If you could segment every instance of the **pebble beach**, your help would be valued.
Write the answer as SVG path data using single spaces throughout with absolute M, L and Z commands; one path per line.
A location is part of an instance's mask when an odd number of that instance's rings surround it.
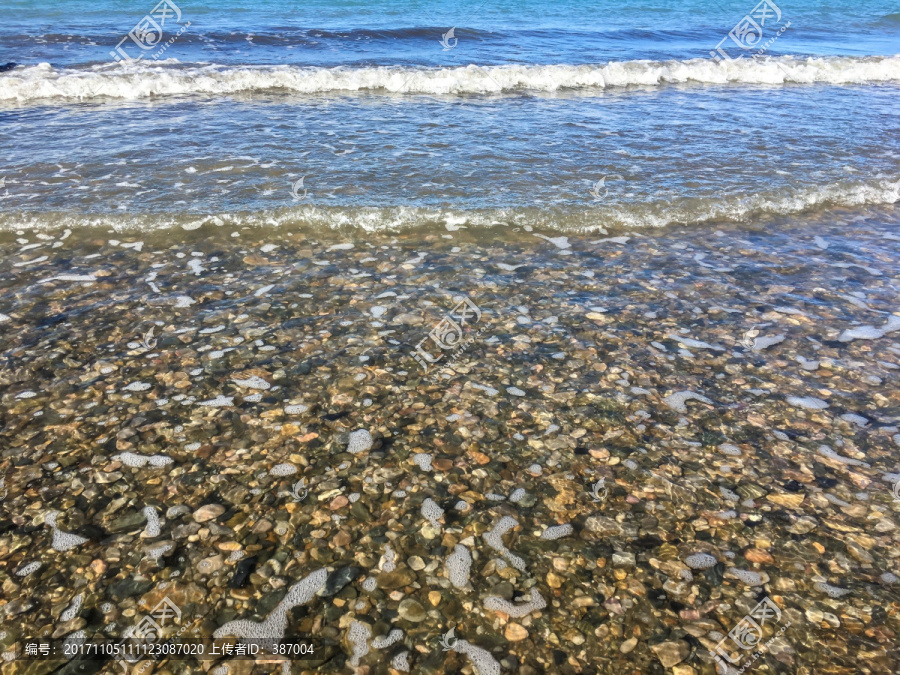
M 275 663 L 249 659 L 159 659 L 133 665 L 146 673 L 523 673 L 739 673 L 742 668 L 715 658 L 719 643 L 766 597 L 779 608 L 779 620 L 763 625 L 766 648 L 750 666 L 756 673 L 897 673 L 900 600 L 900 397 L 900 321 L 897 210 L 889 207 L 832 210 L 808 218 L 691 228 L 562 235 L 529 227 L 366 234 L 208 224 L 191 231 L 24 230 L 0 233 L 0 648 L 3 674 L 78 673 L 77 661 L 14 658 L 25 639 L 121 637 L 166 597 L 182 612 L 158 637 L 304 639 L 316 647 L 307 658 Z M 470 311 L 446 350 L 428 336 L 466 300 Z M 122 672 L 111 660 L 92 664 L 93 672 Z

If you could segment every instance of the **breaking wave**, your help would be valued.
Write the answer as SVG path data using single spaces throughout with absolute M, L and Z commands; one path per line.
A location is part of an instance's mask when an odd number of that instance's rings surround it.
M 212 214 L 182 213 L 100 214 L 26 211 L 0 213 L 0 231 L 54 230 L 66 228 L 96 227 L 123 232 L 178 228 L 193 230 L 221 227 L 298 227 L 315 231 L 329 230 L 379 232 L 397 232 L 416 229 L 448 231 L 497 227 L 528 227 L 539 230 L 575 233 L 627 229 L 660 228 L 672 225 L 698 226 L 719 222 L 748 222 L 826 209 L 892 205 L 900 202 L 900 182 L 900 178 L 893 181 L 882 180 L 871 183 L 844 183 L 785 192 L 716 199 L 705 197 L 582 208 L 572 207 L 543 208 L 527 207 L 461 210 L 449 208 L 414 206 L 377 207 L 326 206 L 311 204 L 282 209 Z
M 16 68 L 0 76 L 0 101 L 27 103 L 32 101 L 110 99 L 134 100 L 181 95 L 225 95 L 268 91 L 304 94 L 367 92 L 384 94 L 453 95 L 492 94 L 524 92 L 551 93 L 569 90 L 599 90 L 632 86 L 655 87 L 670 85 L 764 85 L 809 84 L 847 85 L 900 82 L 900 55 L 856 57 L 767 57 L 755 60 L 749 58 L 720 63 L 705 58 L 665 61 L 638 60 L 591 65 L 542 65 L 468 66 L 448 68 L 405 67 L 401 66 L 321 68 L 283 65 L 229 66 L 210 64 L 183 64 L 173 60 L 102 65 L 87 69 L 54 69 L 49 63 Z

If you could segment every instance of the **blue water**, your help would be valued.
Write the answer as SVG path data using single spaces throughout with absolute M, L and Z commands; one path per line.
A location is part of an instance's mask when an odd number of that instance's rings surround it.
M 657 60 L 703 57 L 755 4 L 741 0 L 661 1 L 652 2 L 572 1 L 562 2 L 473 0 L 468 2 L 264 2 L 179 3 L 183 19 L 192 26 L 166 54 L 179 60 L 230 63 L 323 65 L 419 64 L 426 65 L 526 63 L 591 63 L 608 60 L 652 59 Z M 20 2 L 6 2 L 0 34 L 0 59 L 22 63 L 44 61 L 64 65 L 105 61 L 120 37 L 154 6 L 154 2 Z M 900 10 L 894 2 L 783 2 L 778 6 L 793 28 L 789 39 L 779 40 L 769 53 L 805 55 L 888 55 L 900 52 Z M 455 26 L 458 45 L 449 51 L 440 47 L 441 34 Z
M 890 2 L 782 2 L 768 15 L 756 60 L 727 35 L 755 7 L 753 2 L 494 2 L 263 2 L 179 3 L 180 19 L 169 17 L 160 40 L 145 51 L 126 37 L 124 51 L 136 60 L 117 62 L 111 54 L 154 2 L 6 2 L 0 25 L 0 61 L 18 64 L 0 75 L 0 228 L 101 224 L 114 227 L 159 227 L 211 218 L 262 225 L 297 220 L 319 225 L 395 229 L 423 222 L 478 225 L 528 224 L 562 230 L 638 227 L 744 219 L 840 206 L 895 203 L 900 195 L 900 126 L 896 115 L 900 79 L 900 11 Z M 718 63 L 710 57 L 721 40 L 733 61 Z M 302 176 L 303 190 L 291 191 Z

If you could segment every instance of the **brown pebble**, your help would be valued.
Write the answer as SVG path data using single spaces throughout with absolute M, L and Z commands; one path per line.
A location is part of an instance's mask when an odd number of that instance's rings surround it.
M 759 549 L 750 549 L 745 552 L 744 556 L 748 561 L 756 563 L 774 563 L 773 557 L 766 551 Z
M 347 497 L 343 495 L 339 495 L 332 500 L 329 505 L 329 509 L 334 511 L 344 507 L 350 502 Z
M 511 642 L 521 641 L 528 637 L 528 632 L 524 627 L 516 623 L 509 623 L 506 627 L 504 634 L 505 638 Z
M 219 516 L 225 512 L 225 508 L 218 504 L 210 504 L 201 507 L 193 513 L 193 517 L 196 522 L 207 522 Z
M 433 460 L 432 464 L 435 469 L 439 471 L 445 472 L 450 470 L 453 466 L 452 460 L 445 458 L 439 458 Z

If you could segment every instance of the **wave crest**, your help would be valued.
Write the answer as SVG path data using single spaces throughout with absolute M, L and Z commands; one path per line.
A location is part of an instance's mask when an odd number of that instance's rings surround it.
M 33 230 L 92 227 L 125 231 L 147 231 L 176 228 L 191 230 L 220 226 L 253 227 L 300 227 L 314 232 L 328 230 L 382 232 L 397 232 L 416 229 L 438 230 L 477 229 L 496 227 L 529 227 L 540 230 L 574 233 L 610 230 L 660 228 L 672 225 L 700 226 L 718 222 L 749 222 L 832 208 L 854 208 L 900 204 L 900 177 L 892 181 L 884 179 L 870 183 L 842 183 L 783 192 L 717 199 L 707 197 L 582 208 L 548 208 L 526 207 L 464 210 L 423 206 L 357 207 L 309 205 L 251 212 L 208 215 L 185 213 L 97 214 L 50 212 L 0 212 L 0 231 Z
M 27 102 L 46 100 L 124 99 L 131 100 L 192 94 L 223 95 L 268 91 L 283 91 L 306 95 L 362 92 L 386 94 L 451 95 L 496 94 L 521 92 L 552 93 L 565 90 L 598 90 L 631 86 L 656 87 L 677 84 L 713 85 L 858 84 L 900 82 L 900 55 L 876 57 L 769 57 L 717 63 L 710 59 L 659 61 L 638 60 L 592 65 L 546 65 L 470 66 L 442 68 L 388 66 L 370 67 L 227 66 L 211 64 L 181 64 L 174 60 L 150 63 L 109 64 L 88 70 L 68 69 L 57 70 L 46 63 L 28 67 L 20 67 L 0 76 L 0 101 Z

